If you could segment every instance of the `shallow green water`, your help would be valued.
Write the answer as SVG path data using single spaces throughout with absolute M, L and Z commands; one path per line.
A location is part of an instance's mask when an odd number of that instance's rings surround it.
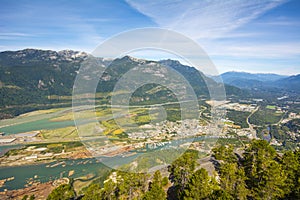
M 16 144 L 14 145 L 8 145 L 0 146 L 0 156 L 4 155 L 6 152 L 12 149 L 17 149 L 21 147 L 22 147 L 22 145 Z
M 54 180 L 61 177 L 68 177 L 69 170 L 73 170 L 76 172 L 70 177 L 75 178 L 86 175 L 90 173 L 101 176 L 101 172 L 105 169 L 104 165 L 96 162 L 96 159 L 80 159 L 78 160 L 71 160 L 65 161 L 65 168 L 61 165 L 56 166 L 52 167 L 45 167 L 50 165 L 50 166 L 56 163 L 59 163 L 59 161 L 48 164 L 31 165 L 25 166 L 8 167 L 0 168 L 0 179 L 3 179 L 11 177 L 15 177 L 15 179 L 11 181 L 5 183 L 4 187 L 0 188 L 0 192 L 6 189 L 10 190 L 23 188 L 29 179 L 31 178 L 36 181 L 43 182 L 47 182 L 51 180 Z M 37 178 L 33 178 L 36 176 L 37 174 Z
M 34 181 L 47 182 L 62 177 L 67 177 L 70 170 L 75 170 L 75 174 L 71 178 L 77 178 L 91 173 L 101 177 L 103 170 L 107 168 L 104 164 L 105 164 L 110 167 L 123 165 L 130 162 L 137 157 L 139 153 L 137 151 L 137 154 L 132 156 L 124 157 L 121 156 L 110 159 L 106 158 L 102 158 L 103 164 L 95 161 L 98 161 L 95 159 L 88 159 L 70 160 L 64 161 L 66 166 L 60 165 L 52 167 L 45 167 L 60 162 L 58 161 L 48 164 L 44 164 L 10 167 L 4 167 L 0 168 L 0 179 L 4 179 L 12 177 L 16 177 L 14 180 L 6 182 L 4 187 L 0 188 L 0 192 L 6 189 L 10 190 L 23 188 L 29 179 L 33 179 Z M 70 120 L 66 121 L 50 121 L 50 119 L 62 114 L 62 111 L 58 112 L 59 113 L 43 114 L 39 116 L 34 116 L 29 119 L 25 117 L 16 118 L 11 120 L 1 121 L 0 125 L 5 125 L 5 127 L 0 128 L 0 132 L 4 132 L 7 134 L 15 134 L 19 133 L 45 129 L 56 129 L 70 126 L 74 126 L 74 121 Z M 173 141 L 161 148 L 170 148 L 187 142 L 191 142 L 191 138 L 187 139 L 184 139 Z M 0 153 L 7 148 L 14 148 L 17 146 L 0 146 Z M 80 121 L 83 123 L 90 123 L 89 119 Z M 144 150 L 148 151 L 151 150 L 147 148 Z M 202 139 L 201 137 L 196 139 Z M 33 177 L 37 176 L 37 178 Z
M 0 188 L 0 192 L 6 189 L 10 190 L 23 188 L 27 180 L 28 180 L 36 175 L 39 177 L 33 180 L 41 182 L 47 182 L 62 177 L 67 177 L 70 170 L 75 170 L 75 174 L 71 178 L 77 178 L 86 175 L 90 173 L 100 176 L 104 169 L 110 167 L 115 167 L 132 162 L 140 154 L 138 153 L 131 156 L 126 157 L 118 156 L 111 158 L 107 158 L 102 157 L 101 160 L 103 164 L 95 159 L 86 159 L 68 160 L 64 161 L 65 163 L 65 167 L 61 164 L 57 166 L 53 167 L 45 167 L 61 162 L 58 161 L 48 164 L 29 165 L 25 166 L 8 167 L 4 167 L 0 168 L 0 179 L 3 179 L 11 177 L 15 177 L 15 179 L 6 183 L 4 187 Z M 188 138 L 176 140 L 169 143 L 163 147 L 157 148 L 160 149 L 170 148 L 173 146 L 177 146 L 181 144 L 195 140 L 203 140 L 203 137 L 199 137 L 195 138 Z M 151 151 L 150 149 L 146 148 L 145 151 Z M 135 150 L 131 152 L 136 152 Z
M 14 134 L 19 133 L 45 129 L 49 130 L 50 129 L 54 129 L 61 128 L 69 126 L 74 126 L 74 121 L 51 121 L 48 119 L 44 119 L 40 120 L 34 121 L 14 125 L 1 128 L 0 127 L 0 132 L 4 132 L 7 134 Z
M 57 179 L 63 177 L 68 177 L 69 170 L 73 170 L 76 172 L 70 178 L 76 178 L 84 176 L 91 173 L 97 176 L 102 176 L 104 171 L 110 170 L 110 167 L 115 167 L 131 162 L 136 156 L 135 154 L 134 156 L 124 157 L 118 156 L 110 158 L 106 157 L 105 159 L 104 157 L 97 159 L 96 158 L 90 159 L 63 160 L 64 164 L 63 166 L 62 161 L 57 161 L 50 163 L 46 164 L 28 165 L 24 166 L 6 167 L 0 167 L 0 179 L 4 179 L 12 177 L 15 177 L 15 179 L 11 181 L 6 182 L 4 187 L 0 188 L 0 192 L 6 189 L 10 190 L 24 188 L 25 185 L 30 178 L 36 181 L 42 182 L 46 182 Z M 100 160 L 105 160 L 103 165 Z M 55 166 L 52 166 L 58 163 L 62 164 Z M 33 177 L 37 174 L 37 178 Z
M 62 116 L 72 111 L 72 109 L 70 108 L 65 108 L 65 109 L 50 113 L 44 113 L 31 116 L 19 116 L 15 118 L 11 119 L 1 120 L 0 123 L 0 132 L 4 132 L 7 134 L 13 134 L 33 131 L 45 129 L 52 129 L 61 128 L 69 126 L 74 126 L 74 121 L 72 120 L 60 121 L 50 121 L 50 119 L 52 119 L 56 117 Z

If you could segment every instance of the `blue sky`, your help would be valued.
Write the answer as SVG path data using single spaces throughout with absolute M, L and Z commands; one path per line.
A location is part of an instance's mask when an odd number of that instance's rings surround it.
M 151 1 L 145 0 L 78 0 L 74 1 L 64 0 L 49 1 L 37 0 L 21 0 L 15 1 L 1 0 L 0 13 L 0 51 L 30 48 L 51 49 L 56 50 L 69 49 L 80 50 L 90 52 L 103 41 L 121 32 L 135 28 L 152 27 L 159 27 L 166 28 L 180 32 L 198 42 L 201 47 L 205 50 L 215 64 L 220 73 L 227 71 L 242 71 L 287 74 L 300 74 L 300 0 L 253 0 L 249 1 L 239 0 L 222 1 L 218 0 L 163 0 L 155 0 Z M 154 59 L 149 55 L 142 55 L 142 57 Z

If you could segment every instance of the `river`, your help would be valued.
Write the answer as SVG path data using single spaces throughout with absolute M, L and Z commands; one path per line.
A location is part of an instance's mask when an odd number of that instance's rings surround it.
M 106 168 L 106 166 L 115 168 L 121 165 L 129 163 L 139 156 L 146 152 L 142 150 L 150 151 L 154 150 L 148 148 L 144 149 L 134 150 L 128 153 L 133 155 L 127 156 L 117 156 L 109 158 L 110 157 L 104 157 L 97 159 L 80 159 L 72 160 L 56 161 L 51 163 L 10 167 L 0 167 L 0 179 L 6 179 L 14 176 L 14 180 L 8 181 L 5 184 L 0 190 L 1 192 L 5 189 L 10 190 L 23 188 L 30 181 L 47 182 L 62 177 L 68 177 L 69 171 L 73 170 L 76 172 L 70 177 L 77 178 L 89 174 L 93 174 L 97 176 L 101 176 L 101 171 Z M 195 138 L 184 138 L 165 143 L 165 145 L 160 146 L 155 149 L 164 149 L 177 147 L 181 144 L 192 142 Z M 203 137 L 198 137 L 194 140 L 203 140 Z M 132 154 L 134 151 L 136 154 Z
M 100 163 L 97 159 L 88 159 L 66 160 L 62 164 L 55 165 L 63 161 L 56 161 L 51 163 L 45 164 L 28 165 L 24 166 L 4 167 L 0 167 L 0 179 L 6 179 L 14 176 L 14 179 L 6 182 L 4 186 L 0 190 L 1 192 L 5 189 L 10 190 L 23 188 L 29 181 L 46 182 L 62 177 L 68 177 L 69 171 L 73 170 L 76 172 L 70 177 L 77 178 L 91 173 L 98 176 L 101 176 L 101 171 L 107 167 L 105 165 L 112 167 L 119 166 L 130 162 L 138 156 L 139 156 L 141 152 L 154 151 L 146 146 L 146 149 L 140 149 L 136 151 L 132 151 L 128 153 L 133 155 L 125 156 L 117 156 L 113 158 L 101 158 L 104 164 Z M 19 133 L 45 129 L 55 129 L 70 126 L 74 126 L 74 121 L 70 120 L 62 121 L 52 121 L 49 119 L 60 115 L 62 111 L 57 112 L 59 113 L 44 114 L 37 116 L 29 117 L 25 119 L 21 117 L 4 121 L 0 121 L 0 132 L 5 132 L 5 134 L 15 134 Z M 182 144 L 191 142 L 194 140 L 203 140 L 203 136 L 195 138 L 186 138 L 174 140 L 157 146 L 155 149 L 165 149 L 177 147 Z M 4 152 L 13 148 L 19 148 L 19 145 L 7 145 L 5 146 L 0 146 L 0 152 Z M 87 119 L 84 123 L 88 123 Z
M 4 186 L 0 190 L 1 192 L 5 189 L 10 190 L 24 188 L 25 185 L 30 181 L 46 182 L 57 179 L 61 177 L 68 177 L 69 171 L 74 170 L 75 173 L 70 177 L 77 178 L 89 174 L 100 175 L 101 171 L 106 167 L 95 159 L 79 159 L 75 160 L 67 160 L 62 162 L 58 161 L 46 164 L 31 165 L 10 167 L 0 167 L 0 179 L 6 179 L 14 176 L 14 179 L 6 182 Z

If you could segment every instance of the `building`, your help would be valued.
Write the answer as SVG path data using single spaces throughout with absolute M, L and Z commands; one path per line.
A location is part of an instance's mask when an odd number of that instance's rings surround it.
M 15 138 L 4 138 L 6 139 L 2 138 L 4 139 L 0 139 L 0 143 L 11 143 L 15 141 L 17 139 Z

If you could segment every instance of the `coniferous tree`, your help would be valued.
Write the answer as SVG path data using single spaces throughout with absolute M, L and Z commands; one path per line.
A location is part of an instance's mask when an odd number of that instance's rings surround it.
M 186 152 L 180 157 L 172 163 L 168 170 L 169 170 L 170 174 L 169 178 L 173 185 L 175 196 L 174 198 L 180 199 L 182 197 L 184 189 L 189 180 L 190 177 L 193 173 L 195 169 L 196 165 L 196 155 L 190 152 Z
M 123 172 L 119 172 L 118 189 L 118 193 L 120 198 L 123 199 L 134 199 L 136 198 L 140 199 L 144 194 L 146 192 L 148 175 L 141 173 L 133 173 Z
M 62 185 L 61 185 L 52 191 L 47 198 L 47 200 L 67 200 L 71 199 L 75 197 L 75 192 L 71 185 L 69 184 L 64 184 Z
M 216 181 L 208 175 L 207 171 L 205 169 L 201 168 L 202 169 L 197 170 L 191 177 L 184 191 L 183 199 L 188 200 L 200 200 L 209 199 L 213 193 L 214 190 L 218 188 Z
M 286 180 L 286 187 L 285 189 L 287 194 L 286 195 L 286 199 L 300 199 L 300 155 L 299 150 L 298 150 L 294 152 L 290 151 L 285 152 L 285 153 L 282 157 L 282 163 L 283 169 L 285 172 L 288 178 Z
M 173 184 L 168 191 L 168 199 L 204 200 L 208 199 L 217 200 L 231 200 L 235 199 L 244 200 L 277 200 L 275 199 L 289 200 L 300 199 L 300 150 L 293 152 L 289 151 L 280 157 L 276 152 L 266 141 L 260 140 L 254 140 L 247 148 L 240 159 L 234 154 L 232 146 L 221 146 L 214 149 L 214 155 L 219 163 L 217 170 L 219 177 L 218 181 L 214 178 L 209 176 L 206 170 L 202 168 L 196 171 L 196 161 L 197 157 L 195 152 L 186 152 L 171 164 L 168 169 L 170 173 L 169 179 Z M 150 184 L 147 184 L 149 180 L 147 174 L 141 174 L 118 172 L 118 176 L 105 182 L 103 189 L 98 185 L 91 185 L 86 191 L 83 200 L 94 199 L 114 200 L 119 199 L 127 199 L 162 200 L 166 199 L 166 194 L 163 187 L 167 185 L 168 181 L 162 179 L 161 173 L 157 170 L 154 174 Z M 68 196 L 70 189 L 61 187 L 55 190 L 49 199 L 53 199 L 53 195 L 57 198 L 64 198 Z M 66 195 L 62 197 L 59 191 Z
M 243 169 L 238 167 L 237 163 L 225 163 L 221 165 L 220 170 L 220 184 L 221 188 L 227 192 L 229 194 L 235 199 L 246 200 L 249 193 L 245 183 L 246 177 Z
M 101 200 L 101 192 L 102 188 L 101 188 L 100 184 L 91 184 L 91 186 L 90 184 L 84 193 L 84 197 L 83 195 L 82 200 Z
M 225 146 L 222 145 L 212 149 L 213 153 L 213 156 L 218 160 L 225 161 L 223 162 L 233 163 L 237 162 L 238 159 L 237 158 L 233 151 L 234 149 L 233 145 Z
M 145 200 L 154 200 L 152 199 L 159 200 L 165 200 L 166 198 L 166 194 L 163 188 L 162 187 L 162 177 L 160 171 L 156 171 L 153 176 L 153 178 L 152 182 L 149 187 L 149 189 L 145 194 L 143 198 Z
M 211 200 L 235 200 L 231 195 L 224 190 L 220 189 L 221 190 L 215 190 L 210 199 Z
M 252 197 L 256 199 L 274 199 L 282 197 L 285 195 L 285 191 L 284 191 L 286 176 L 280 164 L 275 160 L 276 156 L 275 149 L 270 146 L 266 141 L 262 140 L 254 140 L 250 145 L 244 152 L 244 167 L 247 178 L 247 184 L 250 190 Z

